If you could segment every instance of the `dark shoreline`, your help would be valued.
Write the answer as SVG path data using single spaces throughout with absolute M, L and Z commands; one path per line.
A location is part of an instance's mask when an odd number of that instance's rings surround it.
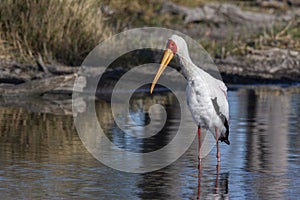
M 32 66 L 30 69 L 34 69 L 35 70 L 27 70 L 28 74 L 24 71 L 22 75 L 18 78 L 14 78 L 18 74 L 11 74 L 5 78 L 0 76 L 0 90 L 1 96 L 7 96 L 5 95 L 16 96 L 29 95 L 49 93 L 68 94 L 72 92 L 73 84 L 77 75 L 78 67 L 68 67 L 64 66 L 50 67 L 47 69 L 51 69 L 49 73 L 41 72 L 43 71 L 36 70 L 37 67 Z M 253 72 L 251 73 L 255 75 L 251 75 L 240 73 L 241 74 L 234 73 L 230 68 L 227 72 L 225 67 L 219 67 L 221 74 L 222 79 L 226 85 L 241 85 L 245 86 L 250 85 L 269 85 L 292 86 L 298 85 L 300 82 L 300 78 L 298 79 L 292 78 L 287 76 L 288 73 L 282 75 L 282 76 L 270 74 L 270 78 L 265 78 L 265 76 L 262 76 L 258 73 L 256 76 Z M 103 76 L 105 80 L 105 86 L 107 90 L 110 90 L 126 70 L 121 70 L 119 69 L 115 71 L 111 71 Z M 300 77 L 300 74 L 291 74 L 295 77 Z M 50 73 L 52 72 L 54 68 L 56 73 Z M 11 70 L 15 70 L 13 66 L 12 66 Z M 34 74 L 39 76 L 30 76 Z M 60 90 L 55 88 L 64 88 Z M 0 68 L 1 71 L 1 65 Z

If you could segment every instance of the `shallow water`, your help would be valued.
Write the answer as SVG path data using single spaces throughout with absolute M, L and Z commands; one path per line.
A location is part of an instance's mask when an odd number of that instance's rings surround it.
M 197 146 L 195 141 L 188 151 L 174 163 L 160 170 L 143 174 L 125 173 L 110 168 L 100 163 L 85 149 L 75 129 L 72 114 L 55 114 L 32 111 L 35 109 L 16 108 L 4 106 L 0 107 L 0 189 L 1 199 L 171 199 L 245 199 L 297 199 L 300 194 L 299 186 L 300 182 L 300 136 L 299 132 L 300 124 L 300 94 L 284 88 L 280 90 L 266 89 L 251 89 L 239 88 L 229 91 L 228 95 L 230 106 L 230 136 L 231 146 L 221 144 L 221 164 L 218 170 L 215 155 L 215 148 L 203 161 L 200 172 L 198 171 Z M 152 102 L 158 102 L 165 105 L 168 116 L 168 120 L 161 134 L 144 140 L 131 137 L 125 137 L 114 122 L 108 103 L 102 100 L 96 101 L 96 109 L 102 112 L 98 116 L 100 123 L 108 137 L 119 147 L 136 152 L 148 152 L 162 147 L 168 143 L 178 127 L 179 118 L 177 104 L 172 95 L 168 93 L 161 93 L 155 97 L 135 95 L 131 101 L 131 115 L 138 123 L 147 124 L 148 116 L 144 112 Z

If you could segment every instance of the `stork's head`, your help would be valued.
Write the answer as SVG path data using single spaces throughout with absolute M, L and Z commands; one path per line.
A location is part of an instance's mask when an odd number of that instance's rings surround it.
M 152 93 L 156 83 L 164 70 L 168 65 L 174 56 L 175 54 L 179 54 L 182 57 L 188 56 L 188 50 L 187 45 L 184 39 L 179 36 L 175 35 L 172 35 L 167 41 L 166 50 L 164 51 L 164 55 L 161 62 L 160 66 L 155 77 L 153 81 L 150 89 L 150 93 Z

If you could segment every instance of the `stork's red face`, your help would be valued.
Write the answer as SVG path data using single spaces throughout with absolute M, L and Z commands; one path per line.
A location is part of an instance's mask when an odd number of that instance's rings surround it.
M 173 40 L 169 40 L 167 44 L 167 49 L 169 49 L 174 53 L 172 54 L 176 54 L 177 50 L 177 48 L 176 44 Z
M 167 44 L 167 47 L 164 53 L 164 55 L 161 62 L 160 66 L 155 77 L 153 81 L 150 90 L 151 95 L 152 93 L 156 83 L 161 75 L 162 73 L 168 65 L 169 63 L 172 59 L 176 53 L 177 51 L 177 47 L 176 43 L 172 40 L 169 40 Z

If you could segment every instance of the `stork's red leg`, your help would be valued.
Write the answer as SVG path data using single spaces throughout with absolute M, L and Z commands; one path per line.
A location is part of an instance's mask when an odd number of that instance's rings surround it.
M 220 152 L 218 138 L 218 128 L 215 128 L 216 138 L 217 151 L 217 155 L 216 156 L 219 163 L 220 161 Z
M 198 127 L 198 157 L 200 163 L 201 161 L 201 129 L 199 125 Z
M 219 178 L 220 166 L 220 162 L 218 162 L 216 168 L 216 174 L 215 187 L 216 191 L 214 192 L 217 194 L 219 194 L 219 190 L 218 192 L 219 188 Z
M 198 187 L 197 196 L 197 200 L 201 199 L 200 198 L 201 190 L 201 184 L 202 170 L 202 166 L 201 162 L 199 162 L 198 171 Z

